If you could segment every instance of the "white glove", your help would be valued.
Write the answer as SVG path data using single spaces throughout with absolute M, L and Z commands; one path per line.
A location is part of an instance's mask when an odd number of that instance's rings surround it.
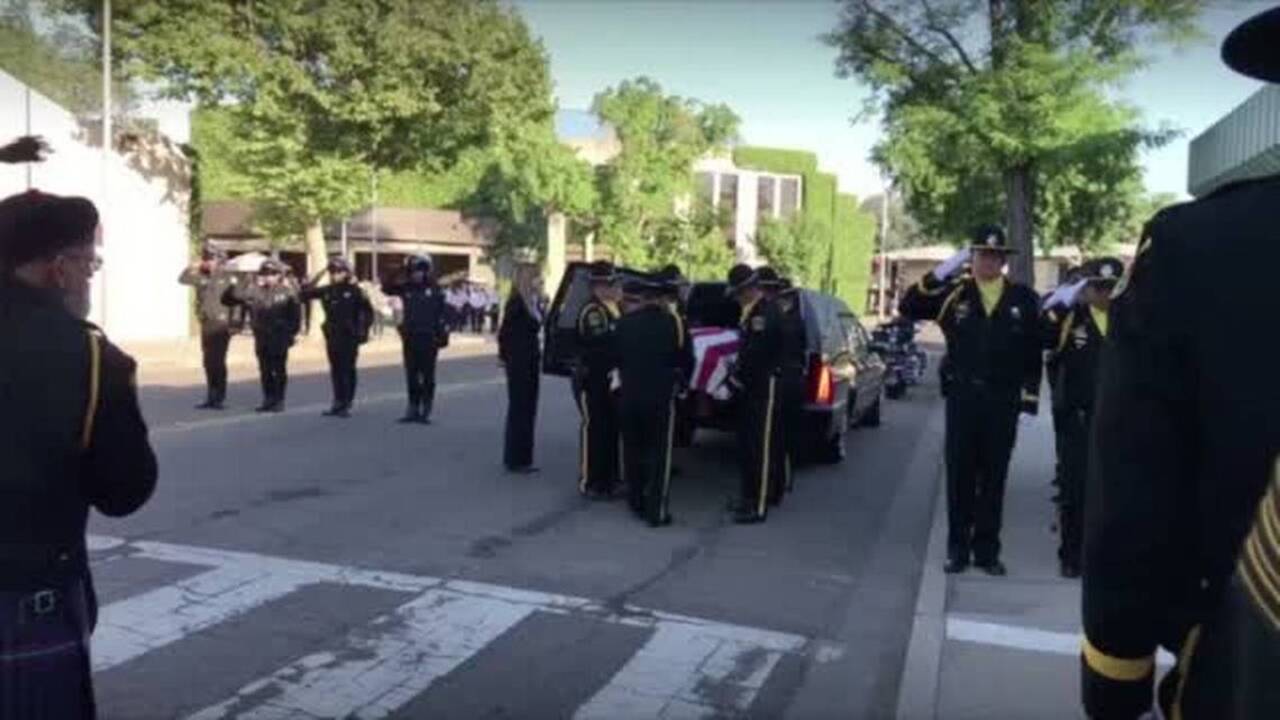
M 1072 283 L 1061 286 L 1055 290 L 1045 302 L 1045 310 L 1056 306 L 1067 307 L 1069 308 L 1075 304 L 1081 292 L 1088 282 L 1085 278 Z
M 967 247 L 962 249 L 946 260 L 933 270 L 933 276 L 938 280 L 943 282 L 960 270 L 969 259 L 971 255 L 971 249 Z

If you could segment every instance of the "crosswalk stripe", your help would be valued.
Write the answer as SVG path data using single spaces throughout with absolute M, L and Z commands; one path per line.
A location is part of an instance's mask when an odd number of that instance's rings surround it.
M 398 609 L 394 614 L 377 619 L 369 627 L 352 633 L 337 649 L 304 657 L 274 673 L 270 678 L 247 685 L 232 698 L 190 716 L 190 720 L 215 720 L 232 717 L 254 720 L 301 717 L 383 718 L 398 709 L 534 611 L 533 607 L 435 589 Z M 267 698 L 253 706 L 256 697 Z

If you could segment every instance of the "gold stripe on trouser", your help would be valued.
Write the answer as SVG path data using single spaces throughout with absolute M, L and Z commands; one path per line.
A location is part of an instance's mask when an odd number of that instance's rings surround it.
M 88 333 L 90 352 L 90 364 L 89 391 L 85 417 L 83 422 L 81 440 L 81 447 L 86 450 L 90 447 L 96 414 L 99 402 L 101 378 L 101 353 L 100 340 L 94 332 Z
M 776 378 L 770 376 L 769 383 L 768 400 L 765 417 L 764 439 L 757 515 L 762 517 L 765 513 L 769 483 L 771 440 L 773 417 L 773 410 L 775 399 Z
M 589 469 L 589 435 L 590 415 L 587 393 L 584 389 L 580 394 L 580 400 L 582 419 L 580 426 L 580 461 L 581 465 L 580 474 L 580 484 L 579 489 L 581 493 L 586 493 Z
M 1172 708 L 1172 715 L 1171 720 L 1183 720 L 1182 701 L 1194 654 L 1200 636 L 1201 626 L 1197 625 L 1191 629 L 1184 643 L 1179 657 L 1178 668 L 1179 673 L 1178 682 Z
M 665 520 L 669 513 L 669 489 L 671 473 L 675 416 L 675 402 L 673 397 L 669 404 L 668 430 L 665 451 L 665 459 L 662 495 L 659 520 Z

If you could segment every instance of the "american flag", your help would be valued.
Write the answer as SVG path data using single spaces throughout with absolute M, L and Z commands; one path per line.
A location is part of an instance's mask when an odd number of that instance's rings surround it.
M 729 373 L 737 354 L 741 340 L 739 331 L 731 328 L 707 327 L 690 330 L 694 353 L 694 366 L 691 385 L 692 390 L 704 393 L 720 400 L 728 399 L 731 393 L 727 384 Z

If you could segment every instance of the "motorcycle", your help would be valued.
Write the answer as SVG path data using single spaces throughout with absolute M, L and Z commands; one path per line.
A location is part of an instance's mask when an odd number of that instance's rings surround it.
M 899 399 L 905 396 L 909 387 L 919 384 L 923 380 L 927 365 L 927 356 L 915 343 L 916 325 L 910 321 L 898 319 L 884 322 L 877 326 L 871 333 L 871 348 L 881 355 L 886 364 L 885 387 L 885 395 L 891 399 Z

